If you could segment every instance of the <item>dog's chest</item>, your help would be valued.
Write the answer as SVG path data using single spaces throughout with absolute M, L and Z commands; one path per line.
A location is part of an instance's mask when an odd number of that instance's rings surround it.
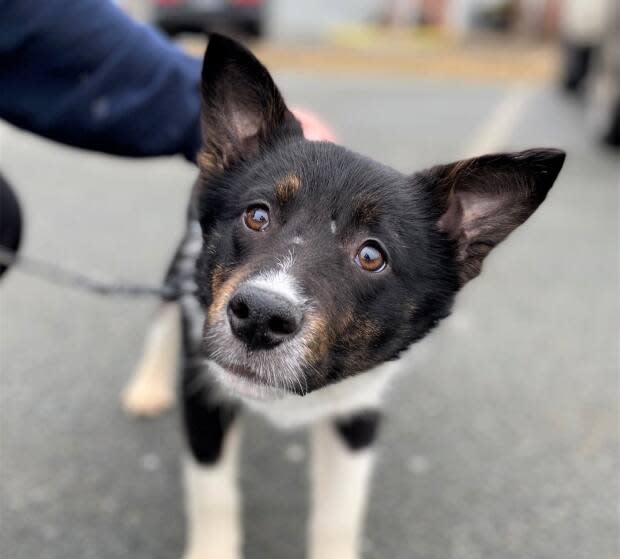
M 275 400 L 256 400 L 248 398 L 240 398 L 243 403 L 251 410 L 263 416 L 275 426 L 286 429 L 305 425 L 325 418 L 346 416 L 357 411 L 372 409 L 379 407 L 388 385 L 402 365 L 400 360 L 383 364 L 370 370 L 317 390 L 304 396 L 290 394 Z

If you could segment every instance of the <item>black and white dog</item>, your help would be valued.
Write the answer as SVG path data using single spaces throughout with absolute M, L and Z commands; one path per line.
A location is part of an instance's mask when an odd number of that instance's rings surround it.
M 185 463 L 188 538 L 185 559 L 232 559 L 241 557 L 240 501 L 236 479 L 240 432 L 239 412 L 245 405 L 283 426 L 312 425 L 313 508 L 309 531 L 310 559 L 350 559 L 357 558 L 383 390 L 402 365 L 402 354 L 448 315 L 458 289 L 479 274 L 485 256 L 541 205 L 564 163 L 565 153 L 551 148 L 498 154 L 441 165 L 408 176 L 332 143 L 306 141 L 299 123 L 287 108 L 269 73 L 244 46 L 216 34 L 209 40 L 202 76 L 204 146 L 199 156 L 200 173 L 191 199 L 187 231 L 168 272 L 168 282 L 197 292 L 163 304 L 150 333 L 143 359 L 124 395 L 125 406 L 134 413 L 153 414 L 170 404 L 178 354 L 182 355 L 182 404 L 189 451 Z

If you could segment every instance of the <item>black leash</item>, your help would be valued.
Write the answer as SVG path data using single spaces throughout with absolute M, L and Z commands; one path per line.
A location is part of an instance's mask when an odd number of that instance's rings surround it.
M 169 285 L 153 286 L 142 284 L 91 277 L 79 272 L 66 269 L 56 264 L 38 259 L 22 256 L 0 245 L 0 264 L 10 267 L 15 267 L 26 273 L 58 285 L 81 290 L 105 296 L 132 297 L 157 297 L 170 300 L 177 299 L 186 293 L 179 288 Z

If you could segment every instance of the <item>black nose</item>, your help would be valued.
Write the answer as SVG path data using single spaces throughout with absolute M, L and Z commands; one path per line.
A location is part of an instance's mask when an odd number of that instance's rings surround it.
M 239 288 L 229 301 L 227 312 L 230 325 L 233 333 L 251 349 L 269 349 L 294 336 L 299 330 L 303 316 L 300 307 L 286 297 L 274 292 L 248 285 Z

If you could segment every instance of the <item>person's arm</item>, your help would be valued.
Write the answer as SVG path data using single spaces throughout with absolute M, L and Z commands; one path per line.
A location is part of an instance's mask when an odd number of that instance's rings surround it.
M 60 142 L 83 148 L 127 156 L 148 156 L 180 153 L 193 161 L 200 146 L 199 97 L 200 62 L 184 54 L 152 29 L 134 21 L 109 0 L 0 0 L 0 117 L 20 127 Z

